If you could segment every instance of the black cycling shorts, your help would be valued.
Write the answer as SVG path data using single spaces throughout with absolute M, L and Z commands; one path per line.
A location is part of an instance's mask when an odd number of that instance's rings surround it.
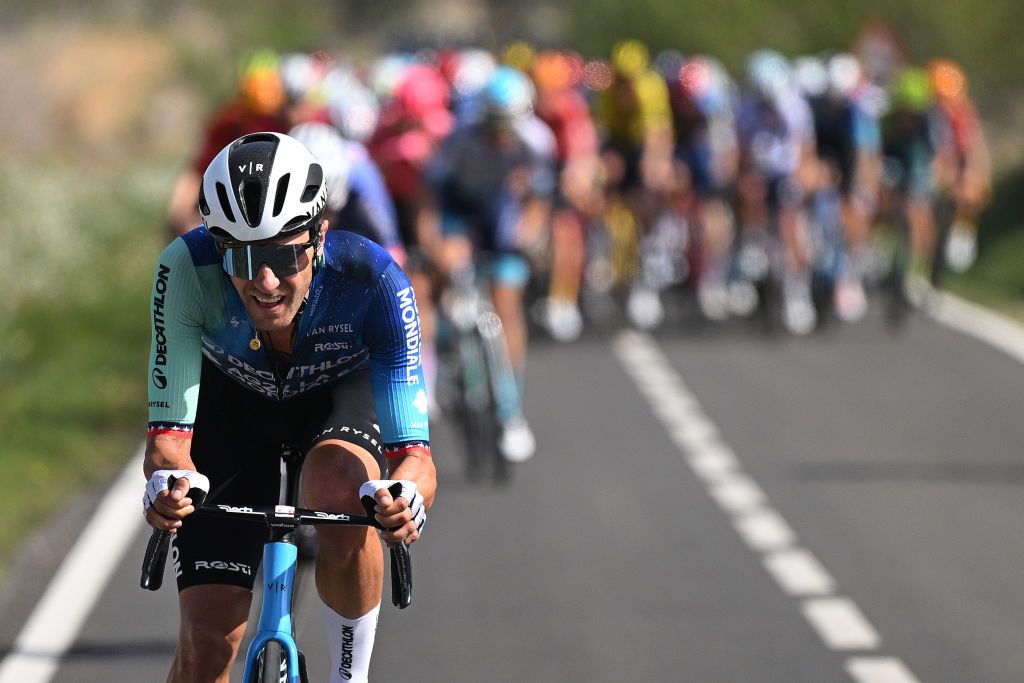
M 369 369 L 357 370 L 336 383 L 285 401 L 272 401 L 240 386 L 204 359 L 191 452 L 197 471 L 209 477 L 211 489 L 207 502 L 240 506 L 271 505 L 279 503 L 281 446 L 286 443 L 306 452 L 317 442 L 329 439 L 347 441 L 370 451 L 384 473 L 386 469 L 374 407 Z M 172 538 L 171 556 L 179 591 L 192 585 L 211 584 L 237 585 L 251 590 L 268 533 L 265 524 L 195 515 L 187 517 Z

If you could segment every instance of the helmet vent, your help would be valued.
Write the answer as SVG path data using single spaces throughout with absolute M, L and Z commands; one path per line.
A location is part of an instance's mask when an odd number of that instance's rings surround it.
M 272 216 L 276 217 L 281 213 L 286 196 L 290 180 L 290 174 L 284 174 L 279 180 L 277 186 L 274 203 Z
M 221 182 L 217 182 L 216 187 L 218 198 L 223 212 L 229 221 L 233 222 L 236 220 L 229 201 L 226 188 Z
M 301 196 L 300 201 L 304 203 L 312 201 L 318 195 L 323 183 L 323 171 L 321 166 L 317 163 L 310 164 L 305 184 L 305 188 Z
M 255 227 L 259 225 L 262 217 L 264 196 L 263 185 L 259 180 L 253 179 L 248 179 L 242 182 L 240 190 L 240 206 L 243 216 L 250 227 Z
M 201 184 L 199 193 L 198 204 L 200 211 L 203 216 L 209 216 L 211 212 L 209 206 L 205 197 L 205 189 Z

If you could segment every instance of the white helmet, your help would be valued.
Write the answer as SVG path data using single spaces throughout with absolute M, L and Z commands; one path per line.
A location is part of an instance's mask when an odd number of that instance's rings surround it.
M 347 139 L 364 142 L 370 138 L 375 131 L 379 118 L 380 105 L 374 93 L 357 78 L 352 71 L 344 67 L 336 67 L 326 76 L 324 84 L 326 92 L 328 111 L 331 122 L 341 133 Z
M 336 211 L 342 208 L 347 201 L 349 192 L 349 182 L 351 167 L 351 159 L 348 149 L 348 143 L 337 129 L 328 124 L 320 122 L 307 122 L 296 125 L 287 134 L 302 143 L 313 155 L 321 165 L 327 190 L 327 204 L 331 211 Z
M 261 132 L 240 137 L 222 149 L 205 171 L 199 197 L 199 207 L 206 227 L 216 239 L 253 242 L 315 229 L 319 224 L 326 206 L 327 192 L 323 169 L 308 149 L 295 139 L 279 133 Z
M 863 74 L 859 61 L 855 56 L 849 53 L 838 53 L 830 57 L 827 63 L 829 93 L 835 97 L 849 97 L 857 88 L 861 82 Z

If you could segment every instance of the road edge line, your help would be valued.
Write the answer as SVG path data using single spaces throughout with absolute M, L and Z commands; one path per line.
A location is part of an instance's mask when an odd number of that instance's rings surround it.
M 143 522 L 140 509 L 141 493 L 145 484 L 142 466 L 144 443 L 103 496 L 102 502 L 63 561 L 13 643 L 10 651 L 0 664 L 0 683 L 48 683 L 56 673 L 65 654 L 75 641 L 84 623 Z
M 991 309 L 969 301 L 947 291 L 934 291 L 935 303 L 930 306 L 925 306 L 925 311 L 929 317 L 947 327 L 983 342 L 996 349 L 1002 351 L 1015 360 L 1024 364 L 1024 325 L 1017 321 Z

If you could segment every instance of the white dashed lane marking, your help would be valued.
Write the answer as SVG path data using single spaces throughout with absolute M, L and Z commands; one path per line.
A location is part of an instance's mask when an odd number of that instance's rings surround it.
M 763 489 L 745 472 L 739 459 L 722 438 L 717 427 L 703 411 L 698 401 L 650 337 L 636 332 L 623 332 L 614 339 L 613 349 L 682 454 L 686 463 L 706 487 L 710 496 L 730 519 L 737 533 L 752 550 L 760 555 L 765 568 L 785 593 L 799 599 L 801 612 L 825 645 L 835 651 L 860 653 L 846 661 L 846 672 L 858 683 L 919 683 L 902 662 L 897 658 L 866 655 L 882 648 L 882 638 L 853 601 L 837 594 L 837 583 L 819 560 L 808 550 L 800 546 L 796 533 L 787 522 L 771 505 Z

